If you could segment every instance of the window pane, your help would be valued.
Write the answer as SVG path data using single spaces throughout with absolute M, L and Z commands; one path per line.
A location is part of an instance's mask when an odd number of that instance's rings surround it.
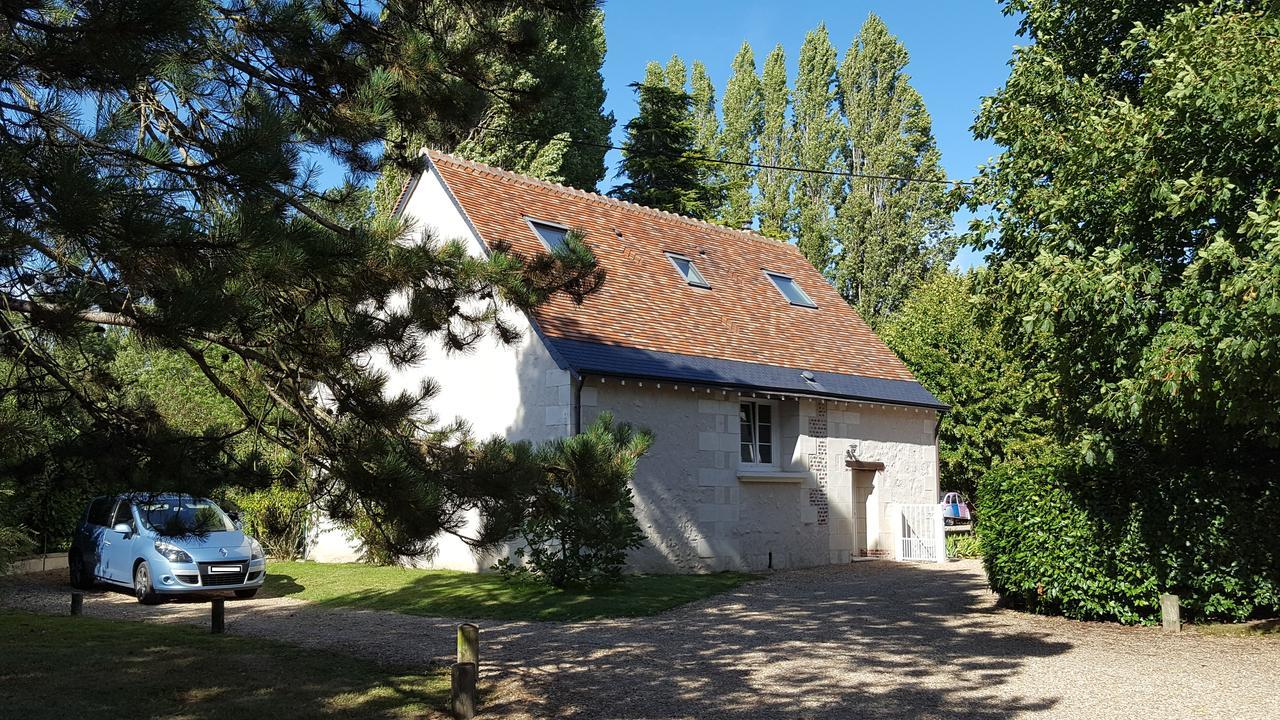
M 760 404 L 756 406 L 759 418 L 759 424 L 763 425 L 767 425 L 771 424 L 771 417 L 772 405 Z
M 816 305 L 799 286 L 795 282 L 792 278 L 774 274 L 767 274 L 770 279 L 787 300 L 793 304 L 809 307 L 816 307 Z
M 710 286 L 698 270 L 692 261 L 687 258 L 668 253 L 668 256 L 682 277 L 688 284 L 705 288 L 709 288 Z
M 751 443 L 745 442 L 741 444 L 741 449 L 740 453 L 741 461 L 749 463 L 754 462 L 753 451 L 753 447 Z
M 565 248 L 566 242 L 567 230 L 537 222 L 530 222 L 535 231 L 549 248 L 555 251 Z
M 773 462 L 772 455 L 772 445 L 762 442 L 759 445 L 760 463 L 765 464 L 770 464 Z
M 123 523 L 131 525 L 133 519 L 129 503 L 122 501 L 117 507 L 114 517 L 112 521 L 112 525 Z
M 90 524 L 101 526 L 105 526 L 109 523 L 113 500 L 110 498 L 98 498 L 93 501 L 90 507 L 87 520 Z

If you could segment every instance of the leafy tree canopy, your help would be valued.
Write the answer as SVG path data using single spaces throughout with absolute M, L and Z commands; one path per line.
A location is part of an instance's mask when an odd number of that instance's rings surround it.
M 1049 373 L 1055 389 L 1054 412 L 1072 434 L 1096 447 L 1089 452 L 1112 456 L 1117 443 L 1132 440 L 1226 458 L 1245 448 L 1274 450 L 1280 437 L 1280 95 L 1274 92 L 1275 68 L 1280 67 L 1280 16 L 1269 2 L 1127 3 L 1118 11 L 1111 2 L 1029 0 L 1009 3 L 1008 10 L 1026 12 L 1023 28 L 1037 43 L 1018 50 L 1007 85 L 984 103 L 975 131 L 1007 148 L 984 174 L 978 200 L 994 205 L 999 220 L 988 240 L 995 280 L 988 290 L 1008 311 L 1007 330 L 1021 352 Z
M 85 5 L 55 1 L 6 5 L 0 58 L 0 356 L 7 367 L 0 393 L 19 410 L 81 414 L 91 437 L 111 444 L 104 463 L 133 454 L 133 487 L 199 490 L 200 478 L 170 471 L 193 446 L 170 442 L 174 433 L 153 404 L 119 402 L 97 328 L 117 326 L 148 345 L 182 354 L 210 387 L 235 408 L 236 428 L 204 439 L 200 457 L 217 457 L 221 443 L 248 433 L 298 454 L 318 484 L 313 491 L 339 519 L 364 511 L 406 552 L 417 552 L 436 531 L 460 529 L 463 509 L 480 506 L 493 521 L 474 542 L 495 541 L 519 515 L 502 504 L 530 459 L 502 442 L 475 446 L 461 427 L 436 422 L 425 407 L 435 389 L 428 383 L 414 392 L 384 394 L 385 376 L 362 362 L 376 353 L 395 367 L 420 360 L 428 340 L 460 350 L 490 333 L 511 340 L 500 307 L 530 308 L 560 290 L 579 298 L 602 280 L 591 256 L 579 245 L 557 257 L 521 258 L 499 249 L 488 259 L 469 258 L 460 245 L 435 239 L 404 245 L 399 222 L 374 216 L 365 183 L 385 167 L 412 168 L 416 160 L 402 128 L 413 126 L 433 137 L 460 137 L 497 97 L 519 92 L 505 68 L 519 67 L 534 54 L 532 24 L 507 22 L 517 9 L 554 22 L 592 22 L 593 3 L 584 0 L 412 2 L 386 2 L 373 9 L 340 1 L 196 2 L 185 0 L 106 0 Z M 346 185 L 332 188 L 320 170 L 322 161 L 347 173 Z

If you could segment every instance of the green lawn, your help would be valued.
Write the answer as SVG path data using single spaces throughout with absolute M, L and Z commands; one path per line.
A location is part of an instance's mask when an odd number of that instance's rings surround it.
M 55 617 L 0 611 L 0 716 L 25 719 L 106 718 L 264 718 L 268 720 L 325 717 L 421 718 L 425 715 L 443 717 L 450 688 L 447 669 L 428 670 L 426 674 L 390 670 L 357 659 L 271 642 L 227 635 L 214 636 L 199 628 L 63 616 Z
M 731 589 L 756 576 L 738 573 L 722 573 L 707 575 L 629 575 L 620 587 L 603 591 L 562 591 L 526 582 L 506 582 L 498 575 L 436 570 L 422 570 L 354 564 L 325 564 L 301 562 L 274 562 L 269 564 L 265 596 L 290 596 L 328 606 L 383 610 L 411 614 L 470 619 L 492 619 L 568 621 L 598 618 L 647 616 Z

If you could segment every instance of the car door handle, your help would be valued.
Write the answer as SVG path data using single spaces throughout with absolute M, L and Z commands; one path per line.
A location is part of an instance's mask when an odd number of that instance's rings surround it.
M 103 543 L 104 546 L 110 546 L 112 542 L 104 540 Z

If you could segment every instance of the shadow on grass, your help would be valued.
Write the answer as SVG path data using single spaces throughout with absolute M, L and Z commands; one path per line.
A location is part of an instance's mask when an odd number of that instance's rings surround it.
M 380 610 L 415 615 L 477 619 L 575 621 L 592 619 L 649 616 L 729 590 L 757 577 L 738 573 L 676 576 L 628 575 L 620 586 L 604 589 L 557 589 L 528 581 L 507 581 L 499 575 L 358 565 L 329 565 L 306 563 L 287 563 L 270 568 L 264 592 L 265 596 L 290 596 L 323 606 Z
M 437 713 L 447 700 L 448 678 L 443 670 L 423 675 L 379 668 L 365 661 L 249 638 L 211 635 L 190 627 L 100 620 L 92 618 L 50 617 L 0 611 L 0 703 L 7 718 L 160 717 L 206 718 L 265 717 L 275 720 L 324 716 L 410 718 Z

